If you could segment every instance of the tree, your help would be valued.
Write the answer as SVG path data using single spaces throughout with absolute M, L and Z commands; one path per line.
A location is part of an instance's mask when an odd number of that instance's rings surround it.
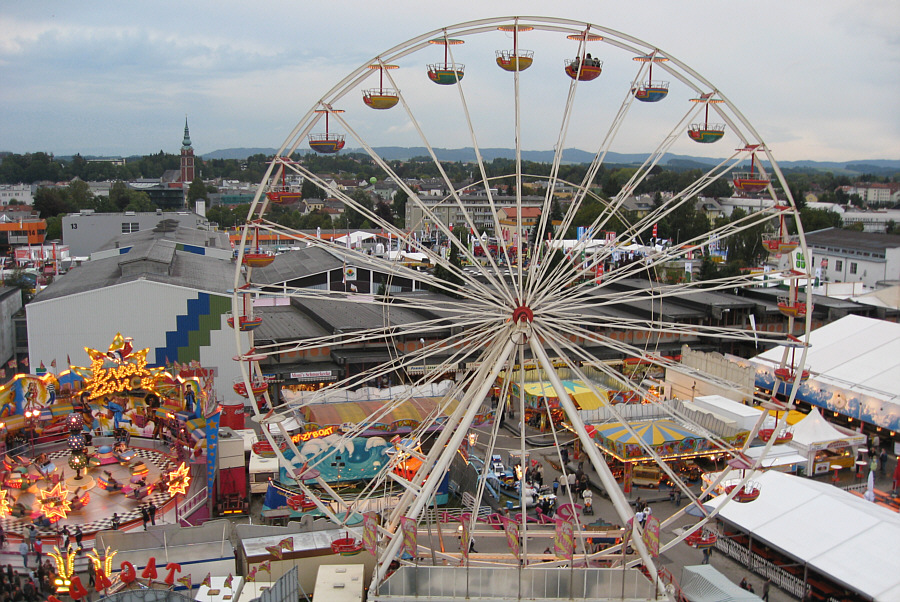
M 397 216 L 397 224 L 400 228 L 405 227 L 405 215 L 406 211 L 405 208 L 408 201 L 409 197 L 404 189 L 398 189 L 394 195 L 392 203 L 393 214 Z
M 463 281 L 460 275 L 463 267 L 459 255 L 459 248 L 455 245 L 451 243 L 448 261 L 452 268 L 445 267 L 443 263 L 439 263 L 434 269 L 434 276 L 445 283 L 445 287 L 433 285 L 428 288 L 433 291 L 442 293 L 454 298 L 462 298 L 461 292 Z M 456 228 L 453 229 L 451 238 L 459 239 L 457 235 Z
M 303 199 L 318 198 L 323 198 L 323 193 L 310 178 L 304 178 L 301 188 L 301 195 Z
M 45 236 L 46 240 L 61 240 L 62 236 L 62 216 L 51 216 L 46 218 L 47 227 Z
M 368 222 L 368 217 L 356 209 L 354 205 L 346 204 L 344 214 L 347 221 L 347 227 L 353 229 L 363 228 L 364 224 Z M 358 205 L 371 211 L 373 208 L 373 203 L 371 197 L 364 191 L 358 190 L 353 192 L 350 196 Z
M 392 209 L 390 205 L 384 201 L 379 201 L 375 208 L 375 213 L 383 220 L 388 224 L 394 225 L 394 218 Z
M 191 206 L 198 200 L 207 198 L 208 192 L 207 187 L 200 177 L 195 177 L 191 183 L 188 190 L 187 199 Z
M 74 208 L 68 197 L 67 191 L 63 189 L 42 187 L 37 190 L 34 195 L 33 207 L 38 211 L 41 217 L 45 219 L 50 217 L 73 212 Z
M 76 210 L 87 209 L 95 209 L 95 198 L 88 184 L 81 180 L 76 178 L 71 181 L 68 187 L 68 196 L 71 203 Z
M 23 304 L 29 303 L 34 294 L 36 286 L 36 277 L 25 272 L 23 268 L 17 267 L 13 270 L 12 274 L 4 279 L 5 286 L 16 288 L 21 290 Z
M 153 211 L 157 208 L 156 204 L 152 202 L 148 194 L 142 191 L 130 191 L 132 194 L 129 202 L 125 209 L 126 211 L 145 212 L 149 212 Z

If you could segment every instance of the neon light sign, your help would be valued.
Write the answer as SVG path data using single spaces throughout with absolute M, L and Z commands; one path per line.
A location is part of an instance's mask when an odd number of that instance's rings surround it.
M 149 348 L 134 352 L 130 338 L 124 338 L 119 332 L 113 340 L 107 352 L 84 348 L 91 359 L 91 378 L 86 380 L 85 387 L 90 393 L 88 398 L 92 400 L 110 394 L 120 393 L 129 390 L 153 390 L 156 379 L 162 368 L 147 368 L 147 356 Z M 109 362 L 114 365 L 109 368 L 103 367 Z
M 335 430 L 335 426 L 329 426 L 318 430 L 295 434 L 291 438 L 294 443 L 304 442 L 314 438 L 318 438 L 327 436 L 333 434 Z

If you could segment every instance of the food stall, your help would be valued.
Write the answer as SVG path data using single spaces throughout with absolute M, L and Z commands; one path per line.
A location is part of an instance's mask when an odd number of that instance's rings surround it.
M 817 475 L 826 473 L 836 465 L 847 469 L 855 464 L 857 447 L 866 445 L 866 435 L 830 424 L 822 416 L 817 409 L 813 408 L 806 418 L 794 425 L 792 440 L 787 444 L 798 450 L 800 454 L 807 458 L 805 469 L 807 475 Z

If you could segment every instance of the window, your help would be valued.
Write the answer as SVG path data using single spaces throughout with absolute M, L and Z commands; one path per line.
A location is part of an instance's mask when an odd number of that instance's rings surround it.
M 835 263 L 835 269 L 839 272 L 843 270 L 843 261 L 841 260 L 836 260 Z
M 829 260 L 824 258 L 821 261 L 821 267 L 823 270 L 827 270 L 829 266 Z
M 853 262 L 851 262 L 850 265 L 850 270 L 849 270 L 851 274 L 856 274 L 857 272 L 857 263 Z
M 122 233 L 133 233 L 139 231 L 139 223 L 134 222 L 130 223 L 126 222 L 122 222 Z

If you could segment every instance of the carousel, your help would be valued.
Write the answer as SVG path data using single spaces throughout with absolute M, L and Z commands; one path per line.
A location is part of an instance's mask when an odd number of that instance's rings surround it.
M 131 340 L 118 333 L 107 351 L 85 348 L 91 362 L 85 367 L 71 365 L 56 373 L 55 359 L 48 371 L 42 363 L 35 374 L 18 374 L 0 387 L 0 451 L 3 462 L 0 468 L 0 522 L 6 532 L 23 533 L 33 524 L 42 536 L 54 535 L 67 522 L 78 524 L 85 533 L 112 528 L 114 513 L 123 527 L 140 520 L 141 508 L 153 504 L 162 513 L 189 490 L 192 464 L 205 463 L 205 437 L 208 389 L 202 379 L 182 376 L 183 371 L 147 366 L 148 349 L 134 350 Z

